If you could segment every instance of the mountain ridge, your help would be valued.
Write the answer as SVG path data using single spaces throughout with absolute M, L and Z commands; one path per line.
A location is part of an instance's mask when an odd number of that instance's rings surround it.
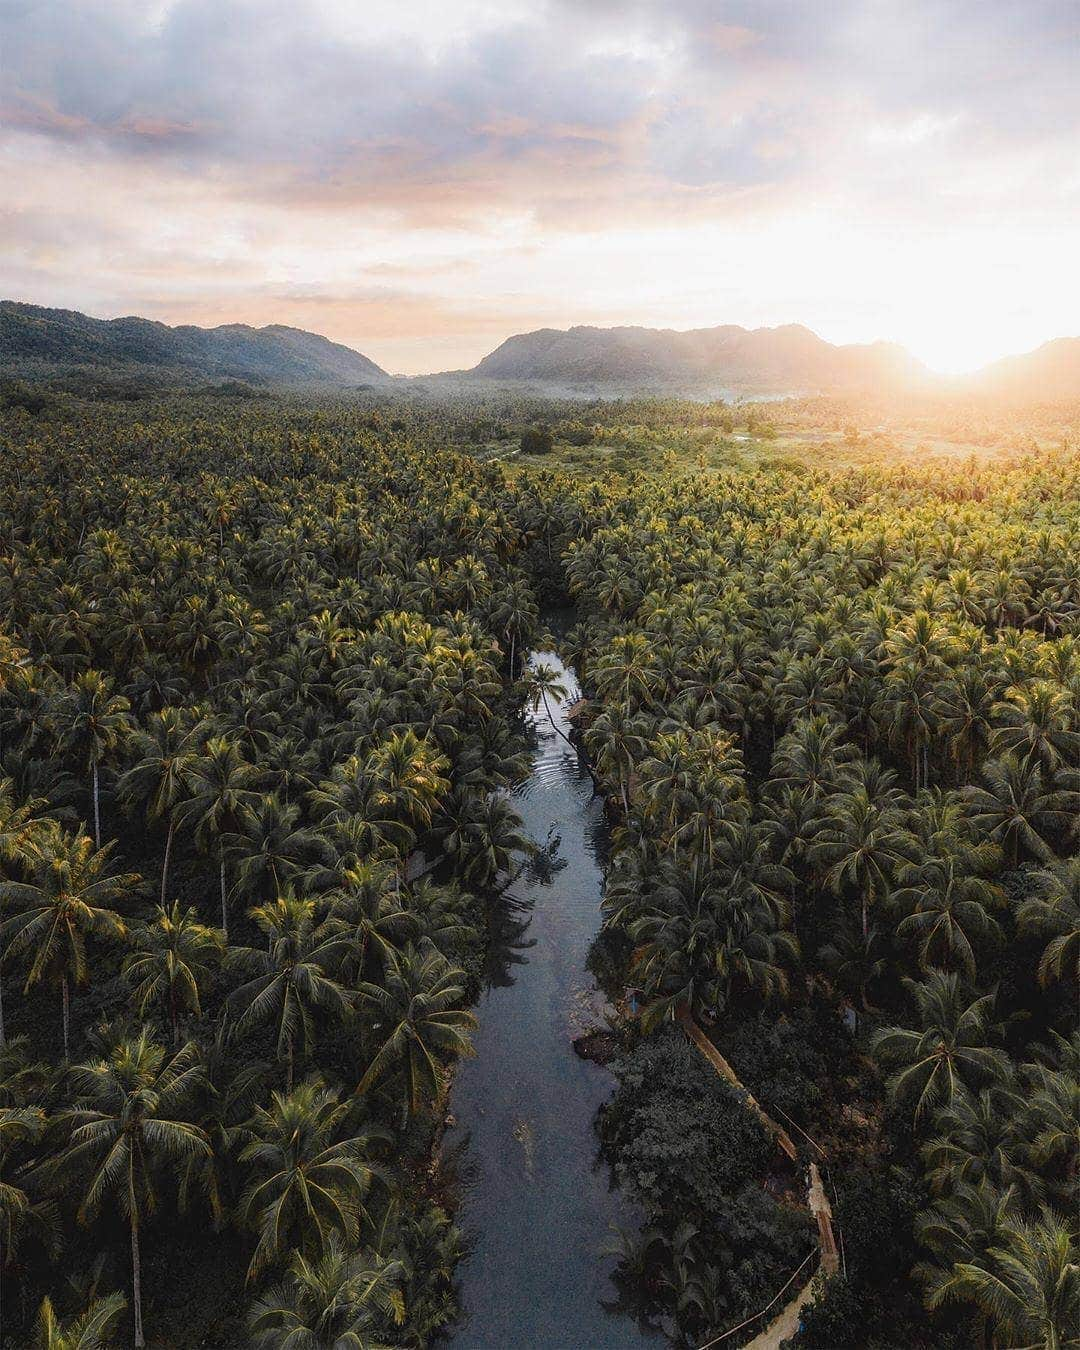
M 986 397 L 1028 401 L 1080 400 L 1080 336 L 1054 339 L 1029 352 L 1005 357 L 967 376 L 950 378 L 934 374 L 900 345 L 885 341 L 857 344 L 831 344 L 800 323 L 750 329 L 730 324 L 684 330 L 651 328 L 639 325 L 544 328 L 511 335 L 471 368 L 412 377 L 393 377 L 362 353 L 315 333 L 285 325 L 172 326 L 136 316 L 100 320 L 78 312 L 0 300 L 0 360 L 6 373 L 32 376 L 87 371 L 177 377 L 184 380 L 241 379 L 254 383 L 345 388 L 369 383 L 386 387 L 430 380 L 449 387 L 473 382 L 528 385 L 582 394 L 671 393 L 710 396 L 888 393 Z
M 747 329 L 733 324 L 689 330 L 655 329 L 639 326 L 599 327 L 581 324 L 566 330 L 542 329 L 510 337 L 469 372 L 473 377 L 502 380 L 537 380 L 568 384 L 621 383 L 645 379 L 657 382 L 724 386 L 762 392 L 813 392 L 897 384 L 916 384 L 932 381 L 931 373 L 901 347 L 886 342 L 834 346 L 800 324 L 790 324 L 772 328 Z
M 188 324 L 173 326 L 136 316 L 97 320 L 80 312 L 0 300 L 0 361 L 31 374 L 38 368 L 105 369 L 112 372 L 167 373 L 213 379 L 245 379 L 259 383 L 308 384 L 382 382 L 392 378 L 365 355 L 317 334 L 279 324 L 257 328 L 242 324 L 226 324 L 207 329 Z

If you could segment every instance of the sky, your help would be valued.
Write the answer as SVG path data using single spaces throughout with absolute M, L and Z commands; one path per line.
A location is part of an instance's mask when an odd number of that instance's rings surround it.
M 933 368 L 956 373 L 1080 329 L 1080 0 L 200 0 L 0 0 L 0 296 L 112 317 L 133 312 L 172 323 L 279 322 L 312 329 L 355 347 L 395 374 L 468 367 L 513 332 L 583 323 L 674 327 L 802 322 L 833 342 L 899 340 Z

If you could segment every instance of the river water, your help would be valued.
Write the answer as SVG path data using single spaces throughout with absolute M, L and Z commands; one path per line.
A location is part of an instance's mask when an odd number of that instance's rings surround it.
M 609 1169 L 599 1161 L 594 1117 L 613 1086 L 609 1072 L 576 1056 L 571 1038 L 599 1021 L 604 1002 L 585 966 L 589 947 L 599 927 L 603 871 L 608 843 L 602 804 L 577 751 L 555 734 L 542 707 L 531 718 L 538 734 L 531 775 L 515 796 L 527 832 L 546 851 L 513 882 L 499 915 L 485 987 L 477 1007 L 476 1057 L 459 1064 L 450 1103 L 456 1122 L 444 1137 L 443 1152 L 461 1179 L 459 1219 L 471 1251 L 459 1271 L 464 1315 L 450 1341 L 455 1350 L 611 1350 L 664 1343 L 662 1335 L 643 1327 L 622 1309 L 611 1276 L 615 1261 L 602 1251 L 614 1236 L 613 1225 L 633 1230 L 638 1215 L 610 1184 Z M 571 691 L 577 681 L 552 652 L 537 652 L 529 658 L 556 668 Z M 567 733 L 566 702 L 551 709 L 557 724 Z

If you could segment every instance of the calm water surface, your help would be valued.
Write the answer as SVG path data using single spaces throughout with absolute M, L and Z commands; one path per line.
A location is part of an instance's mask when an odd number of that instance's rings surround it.
M 459 1065 L 451 1101 L 457 1124 L 445 1134 L 444 1154 L 458 1165 L 463 1197 L 458 1218 L 472 1249 L 460 1272 L 464 1316 L 450 1342 L 456 1350 L 592 1350 L 662 1344 L 664 1338 L 643 1328 L 621 1310 L 611 1276 L 615 1261 L 601 1254 L 615 1224 L 632 1229 L 638 1216 L 610 1185 L 609 1169 L 598 1161 L 594 1116 L 614 1085 L 607 1070 L 577 1058 L 571 1038 L 599 1021 L 604 1002 L 586 968 L 587 953 L 600 924 L 600 903 L 607 839 L 602 804 L 576 751 L 554 733 L 542 708 L 533 718 L 538 736 L 531 777 L 515 796 L 527 833 L 548 851 L 511 885 L 478 1013 L 477 1056 Z M 529 659 L 556 667 L 571 690 L 577 682 L 553 653 L 539 652 Z M 564 708 L 551 707 L 557 723 L 568 732 Z

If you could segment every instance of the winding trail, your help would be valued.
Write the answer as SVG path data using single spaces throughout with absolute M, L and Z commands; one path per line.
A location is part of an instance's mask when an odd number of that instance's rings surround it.
M 838 1269 L 839 1259 L 832 1223 L 832 1213 L 817 1164 L 811 1161 L 808 1169 L 807 1204 L 818 1225 L 819 1262 L 814 1273 L 762 1332 L 748 1342 L 744 1350 L 777 1350 L 781 1343 L 795 1334 L 803 1307 L 813 1298 L 818 1282 L 832 1277 Z M 734 1070 L 693 1017 L 689 1008 L 684 1004 L 676 1008 L 676 1017 L 688 1038 L 719 1074 L 745 1094 L 747 1107 L 755 1112 L 778 1146 L 794 1162 L 798 1160 L 798 1151 L 788 1132 L 767 1113 L 740 1080 Z M 707 1343 L 701 1350 L 717 1346 L 741 1329 L 736 1327 Z

